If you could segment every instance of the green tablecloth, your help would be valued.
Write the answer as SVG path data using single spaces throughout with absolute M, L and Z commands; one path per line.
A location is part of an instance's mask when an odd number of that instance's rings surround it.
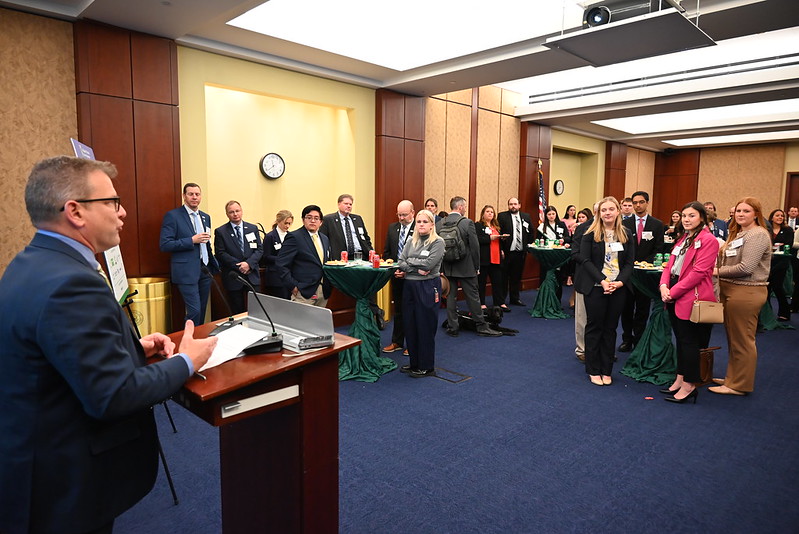
M 794 329 L 791 324 L 777 321 L 771 302 L 771 293 L 761 309 L 758 321 L 763 330 Z M 776 264 L 787 263 L 787 269 L 784 282 L 784 290 L 788 296 L 792 295 L 793 289 L 793 274 L 790 255 L 782 253 L 772 255 L 772 267 Z
M 561 303 L 557 296 L 558 282 L 555 270 L 569 261 L 571 254 L 571 249 L 556 249 L 535 247 L 531 246 L 530 251 L 547 271 L 544 279 L 540 285 L 534 306 L 530 312 L 531 316 L 535 318 L 560 319 L 570 318 L 571 316 L 563 311 Z
M 356 309 L 355 318 L 347 335 L 363 340 L 361 345 L 342 351 L 339 355 L 339 380 L 353 380 L 368 382 L 376 382 L 381 375 L 396 369 L 397 365 L 394 360 L 381 356 L 380 332 L 369 306 L 369 297 L 382 288 L 392 277 L 396 267 L 375 269 L 365 264 L 356 266 L 324 266 L 324 274 L 335 287 L 349 296 L 356 299 Z
M 646 270 L 635 268 L 631 279 L 635 289 L 652 298 L 653 302 L 649 320 L 640 340 L 622 368 L 621 373 L 638 381 L 644 381 L 659 385 L 671 384 L 676 375 L 676 350 L 672 342 L 670 318 L 664 307 L 659 290 L 659 283 L 662 271 Z

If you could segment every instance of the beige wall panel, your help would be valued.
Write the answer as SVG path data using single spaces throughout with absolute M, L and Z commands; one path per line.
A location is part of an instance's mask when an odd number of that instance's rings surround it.
M 460 104 L 448 102 L 447 107 L 446 142 L 446 154 L 445 187 L 444 196 L 447 203 L 452 196 L 462 196 L 469 201 L 469 178 L 471 135 L 471 108 Z
M 504 212 L 507 208 L 507 199 L 518 196 L 519 192 L 520 141 L 521 129 L 521 122 L 513 116 L 500 115 L 500 147 L 497 209 Z M 502 94 L 509 93 L 505 90 Z
M 514 115 L 516 107 L 521 105 L 525 102 L 521 94 L 511 91 L 503 89 L 502 94 L 501 113 L 509 115 Z
M 555 206 L 561 219 L 568 205 L 575 205 L 578 210 L 588 206 L 580 205 L 580 187 L 584 154 L 560 149 L 553 149 L 550 176 L 550 188 L 547 194 L 548 203 Z M 562 180 L 564 184 L 564 193 L 556 197 L 552 189 L 556 180 Z
M 447 103 L 437 98 L 428 98 L 426 102 L 425 121 L 425 188 L 424 199 L 432 197 L 439 201 L 439 210 L 446 209 L 444 205 L 445 188 L 446 152 Z M 418 211 L 422 206 L 415 206 Z
M 466 105 L 471 107 L 472 101 L 472 89 L 467 89 L 459 91 L 446 94 L 446 100 L 450 102 L 458 103 Z
M 480 109 L 478 113 L 477 160 L 477 172 L 476 195 L 474 201 L 475 215 L 479 217 L 479 212 L 486 203 L 497 207 L 500 149 L 500 114 Z
M 628 196 L 637 191 L 646 191 L 652 193 L 654 186 L 654 171 L 655 153 L 628 147 L 627 152 L 627 166 L 625 186 L 625 194 Z
M 0 147 L 0 187 L 5 201 L 0 206 L 0 275 L 11 260 L 29 242 L 34 230 L 24 210 L 24 189 L 31 166 L 40 159 L 61 154 L 73 154 L 69 138 L 77 138 L 77 125 L 72 27 L 70 23 L 7 10 L 0 8 L 0 111 Z
M 713 201 L 721 215 L 725 216 L 729 207 L 745 196 L 754 196 L 760 200 L 766 217 L 771 210 L 781 207 L 780 203 L 783 196 L 785 177 L 784 170 L 785 144 L 736 147 L 706 148 L 701 150 L 700 159 L 698 193 L 700 202 Z
M 502 89 L 495 86 L 485 86 L 479 88 L 478 107 L 482 109 L 498 112 L 501 110 L 502 98 Z

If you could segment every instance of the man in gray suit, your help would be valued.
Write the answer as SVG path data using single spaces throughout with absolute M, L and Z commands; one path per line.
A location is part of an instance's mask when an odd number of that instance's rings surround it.
M 465 216 L 466 210 L 466 201 L 463 197 L 457 196 L 451 199 L 450 203 L 451 213 L 445 218 L 436 223 L 436 231 L 440 233 L 445 226 L 455 225 L 462 239 L 466 244 L 466 254 L 458 260 L 454 261 L 443 260 L 441 272 L 449 279 L 450 291 L 447 301 L 447 334 L 453 337 L 459 336 L 459 328 L 457 308 L 457 289 L 460 282 L 472 317 L 474 321 L 478 335 L 495 337 L 503 334 L 490 328 L 483 315 L 479 298 L 477 280 L 480 265 L 479 248 L 474 222 Z

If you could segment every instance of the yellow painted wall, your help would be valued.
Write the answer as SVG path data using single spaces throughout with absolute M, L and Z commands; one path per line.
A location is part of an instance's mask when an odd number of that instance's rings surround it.
M 559 149 L 553 149 L 552 157 L 550 182 L 551 186 L 557 180 L 562 180 L 564 184 L 564 193 L 559 196 L 554 195 L 554 192 L 550 192 L 547 198 L 548 204 L 555 206 L 561 219 L 565 214 L 565 210 L 568 205 L 575 205 L 578 211 L 591 204 L 580 204 L 580 187 L 583 163 L 583 154 L 576 152 Z
M 355 197 L 354 211 L 364 217 L 369 231 L 373 234 L 375 195 L 374 170 L 374 148 L 375 102 L 372 90 L 186 48 L 179 47 L 181 158 L 183 182 L 196 182 L 204 189 L 202 208 L 211 215 L 215 227 L 227 221 L 223 205 L 232 198 L 242 203 L 245 221 L 262 223 L 268 231 L 279 209 L 290 209 L 295 215 L 294 228 L 299 228 L 301 208 L 309 204 L 318 204 L 326 214 L 335 211 L 338 194 L 349 193 Z M 267 181 L 258 170 L 259 159 L 268 152 L 278 152 L 286 161 L 286 172 L 279 180 Z
M 569 197 L 574 200 L 565 203 L 563 209 L 568 204 L 575 204 L 581 209 L 585 207 L 591 207 L 598 199 L 602 198 L 604 187 L 605 141 L 590 138 L 556 130 L 552 130 L 552 140 L 553 152 L 551 164 L 552 174 L 550 181 L 550 189 L 547 198 L 552 200 L 553 194 L 551 187 L 557 177 L 554 172 L 558 167 L 558 152 L 563 151 L 580 154 L 580 172 L 579 179 L 571 178 L 568 182 L 564 179 L 565 191 L 577 191 L 577 197 Z

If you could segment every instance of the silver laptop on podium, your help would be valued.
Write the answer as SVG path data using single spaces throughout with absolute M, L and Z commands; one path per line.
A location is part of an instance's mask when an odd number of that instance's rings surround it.
M 258 298 L 274 324 L 275 330 L 283 336 L 283 346 L 295 351 L 301 351 L 326 347 L 335 344 L 332 311 L 326 308 L 309 305 L 258 293 Z M 241 323 L 249 327 L 271 332 L 272 328 L 268 319 L 257 300 L 255 294 L 248 292 L 248 318 Z

